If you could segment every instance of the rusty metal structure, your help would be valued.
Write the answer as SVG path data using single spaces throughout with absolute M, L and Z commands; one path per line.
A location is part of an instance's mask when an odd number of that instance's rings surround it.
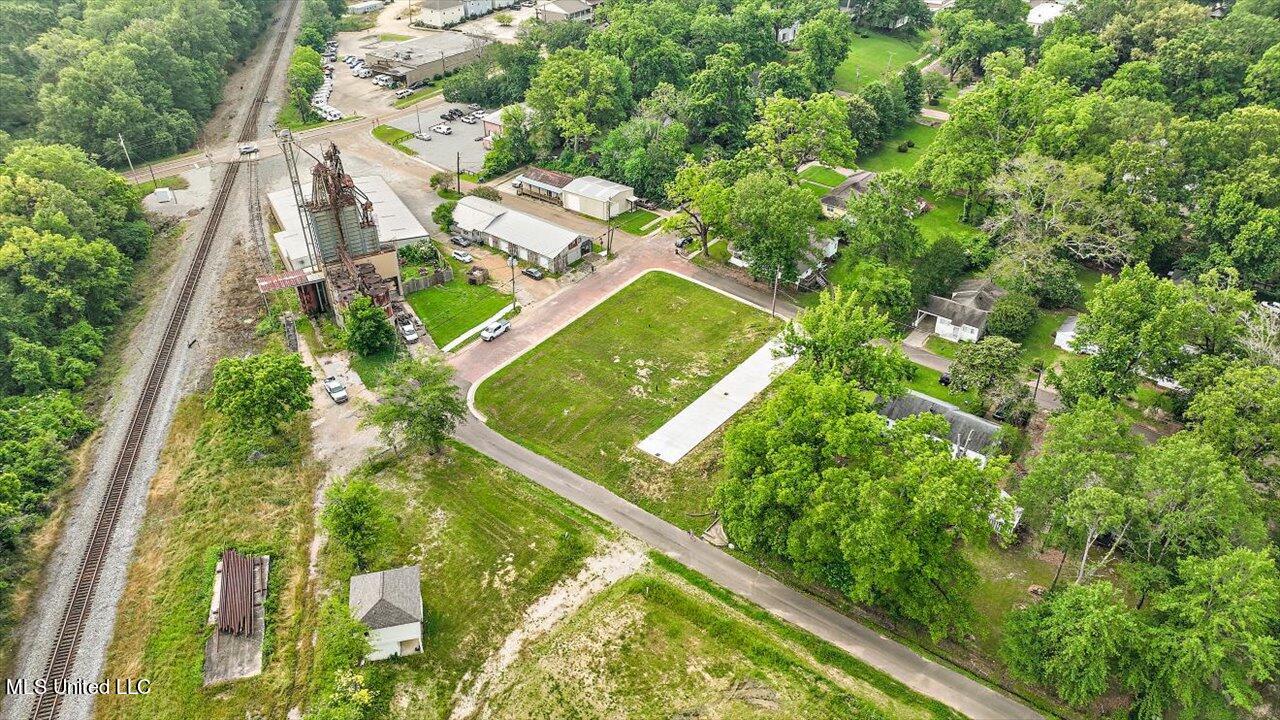
M 264 584 L 260 576 L 263 568 L 263 557 L 242 555 L 233 549 L 227 549 L 222 553 L 219 589 L 217 632 L 240 636 L 252 635 L 255 631 L 256 590 Z

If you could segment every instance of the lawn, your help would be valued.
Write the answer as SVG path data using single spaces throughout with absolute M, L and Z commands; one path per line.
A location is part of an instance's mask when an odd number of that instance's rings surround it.
M 977 234 L 977 229 L 961 220 L 963 208 L 963 198 L 947 195 L 942 195 L 932 191 L 926 191 L 923 196 L 932 205 L 932 209 L 917 218 L 917 223 L 926 239 L 932 240 L 944 235 L 960 236 Z
M 169 188 L 177 190 L 188 189 L 189 183 L 183 176 L 175 176 L 157 177 L 155 181 L 147 181 L 134 186 L 139 195 L 144 197 L 152 193 L 157 188 Z
M 424 619 L 424 652 L 376 664 L 383 707 L 375 708 L 367 717 L 447 718 L 455 690 L 466 674 L 475 673 L 486 659 L 519 624 L 525 608 L 563 578 L 577 573 L 583 559 L 614 531 L 596 518 L 463 445 L 449 444 L 437 457 L 409 453 L 397 460 L 365 466 L 356 472 L 385 490 L 395 517 L 395 529 L 376 550 L 371 566 L 380 568 L 419 563 L 422 572 Z M 331 547 L 325 553 L 322 568 L 332 591 L 344 593 L 351 570 L 347 558 Z M 412 712 L 385 707 L 393 695 L 403 700 L 412 699 Z
M 993 545 L 985 547 L 968 546 L 965 554 L 978 572 L 979 582 L 971 597 L 977 616 L 976 632 L 977 644 L 988 654 L 996 657 L 1003 635 L 1004 615 L 1019 605 L 1032 603 L 1035 597 L 1026 591 L 1032 584 L 1048 588 L 1052 583 L 1056 565 L 1040 559 L 1029 545 L 1024 543 L 1003 550 Z
M 404 141 L 413 137 L 413 132 L 388 125 L 379 125 L 373 129 L 372 133 L 375 138 L 410 156 L 416 156 L 418 153 L 414 150 L 402 144 Z
M 959 343 L 944 338 L 936 335 L 932 335 L 927 338 L 925 348 L 935 354 L 950 359 L 954 360 L 959 349 Z
M 288 425 L 282 442 L 251 468 L 232 460 L 231 447 L 215 429 L 201 395 L 193 395 L 181 401 L 149 490 L 146 518 L 138 538 L 118 612 L 105 672 L 110 677 L 150 678 L 152 691 L 146 695 L 108 695 L 98 698 L 95 717 L 104 720 L 241 720 L 246 717 L 282 718 L 305 696 L 308 674 L 297 669 L 308 665 L 314 612 L 307 588 L 308 547 L 311 539 L 311 499 L 323 469 L 306 459 L 310 428 L 305 415 Z M 202 688 L 203 655 L 214 568 L 220 551 L 228 547 L 271 555 L 263 675 L 212 688 Z
M 425 326 L 438 347 L 442 347 L 474 327 L 482 323 L 511 303 L 511 297 L 488 285 L 468 285 L 465 274 L 468 266 L 446 257 L 453 268 L 454 278 L 450 282 L 409 294 L 406 299 Z
M 857 164 L 860 168 L 877 172 L 882 172 L 893 169 L 908 170 L 916 164 L 939 132 L 939 128 L 912 121 L 891 138 L 876 147 L 869 153 L 859 156 Z M 914 146 L 902 153 L 897 150 L 898 146 L 907 142 L 914 142 Z
M 482 383 L 477 390 L 476 403 L 496 430 L 683 527 L 705 527 L 718 464 L 714 435 L 673 467 L 634 448 L 635 443 L 652 433 L 778 332 L 780 324 L 759 310 L 668 273 L 647 273 Z
M 833 169 L 822 165 L 813 165 L 798 174 L 801 180 L 810 182 L 830 188 L 840 185 L 845 180 L 845 176 Z
M 406 355 L 397 337 L 397 343 L 392 349 L 368 356 L 364 356 L 351 352 L 349 361 L 351 369 L 355 371 L 363 383 L 370 388 L 378 387 L 392 364 Z
M 393 107 L 400 109 L 409 107 L 423 100 L 439 94 L 443 90 L 440 87 L 430 84 L 415 91 L 404 98 L 398 99 L 393 101 Z
M 646 233 L 645 228 L 659 218 L 656 214 L 643 209 L 633 209 L 614 218 L 617 228 L 632 235 L 641 236 Z
M 609 718 L 871 718 L 899 720 L 958 717 L 935 703 L 923 701 L 853 659 L 801 633 L 782 627 L 714 587 L 704 590 L 666 562 L 661 562 L 614 585 L 526 650 L 521 660 L 500 677 L 485 707 L 487 716 L 498 719 L 540 717 Z
M 923 56 L 921 49 L 923 37 L 916 34 L 886 34 L 859 29 L 868 34 L 868 38 L 854 37 L 848 57 L 836 68 L 834 80 L 835 88 L 849 92 L 855 92 L 875 80 L 895 75 L 901 68 Z
M 915 391 L 952 404 L 968 412 L 976 414 L 981 410 L 977 396 L 973 391 L 961 393 L 940 384 L 941 373 L 930 368 L 917 365 L 915 369 L 915 377 L 908 381 L 907 387 Z
M 394 33 L 383 33 L 378 36 L 380 41 L 387 42 L 400 42 L 413 39 L 412 36 Z

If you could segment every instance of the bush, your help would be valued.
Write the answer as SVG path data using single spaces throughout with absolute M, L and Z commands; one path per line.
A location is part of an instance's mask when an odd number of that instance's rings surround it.
M 396 343 L 395 332 L 382 309 L 375 306 L 370 298 L 362 296 L 352 300 L 344 314 L 347 348 L 359 355 L 367 357 L 392 349 Z
M 442 231 L 447 232 L 451 231 L 453 224 L 453 211 L 457 204 L 457 201 L 447 201 L 436 207 L 432 213 L 432 219 Z
M 900 153 L 907 153 L 909 149 L 908 143 L 904 142 L 897 145 L 896 151 Z
M 1038 304 L 1035 298 L 1022 293 L 1010 292 L 997 300 L 988 317 L 987 333 L 1005 337 L 1017 341 L 1023 340 L 1038 320 Z
M 494 202 L 501 202 L 501 195 L 496 189 L 486 186 L 478 186 L 467 193 L 467 194 Z

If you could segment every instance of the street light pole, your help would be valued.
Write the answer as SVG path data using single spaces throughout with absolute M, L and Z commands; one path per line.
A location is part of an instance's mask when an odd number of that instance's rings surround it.
M 516 269 L 518 262 L 515 256 L 508 257 L 508 263 L 511 269 L 512 277 L 512 303 L 513 307 L 517 304 L 516 291 Z

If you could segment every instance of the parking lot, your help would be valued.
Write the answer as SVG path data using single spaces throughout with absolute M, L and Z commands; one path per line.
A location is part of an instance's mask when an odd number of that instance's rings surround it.
M 459 162 L 463 172 L 477 172 L 481 169 L 486 151 L 481 140 L 483 133 L 483 125 L 478 119 L 473 125 L 458 121 L 445 121 L 440 116 L 453 107 L 468 113 L 468 106 L 455 103 L 445 103 L 393 121 L 391 125 L 410 132 L 418 132 L 420 120 L 422 133 L 433 139 L 425 141 L 414 138 L 403 141 L 403 145 L 412 149 L 424 160 L 439 167 L 453 171 Z M 430 128 L 441 124 L 448 125 L 453 132 L 449 135 L 433 132 Z

